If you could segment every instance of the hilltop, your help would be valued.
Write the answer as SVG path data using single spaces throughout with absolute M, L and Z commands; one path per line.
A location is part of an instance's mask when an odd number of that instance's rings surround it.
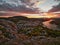
M 60 30 L 56 30 L 50 29 L 46 27 L 43 26 L 43 22 L 51 20 L 52 19 L 44 18 L 29 18 L 20 16 L 16 16 L 14 17 L 4 18 L 0 18 L 0 45 L 60 45 Z M 59 21 L 60 19 L 53 19 L 53 21 L 49 23 L 54 24 L 55 24 L 59 25 L 60 23 Z M 57 22 L 56 23 L 56 21 L 57 21 Z

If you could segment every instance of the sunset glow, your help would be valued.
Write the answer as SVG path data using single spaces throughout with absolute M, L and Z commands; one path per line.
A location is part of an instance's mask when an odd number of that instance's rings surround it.
M 56 1 L 56 0 L 34 0 L 34 1 L 33 0 L 3 0 L 0 3 L 1 7 L 0 7 L 0 17 L 13 17 L 13 16 L 24 16 L 29 18 L 60 18 L 60 15 L 53 13 L 52 11 L 56 11 L 57 12 L 57 11 L 60 11 L 60 7 L 59 6 L 60 6 L 60 1 Z M 51 10 L 50 12 L 49 10 Z M 48 3 L 49 2 L 49 3 Z M 53 2 L 54 2 L 54 3 Z M 56 7 L 55 7 L 56 6 Z M 59 8 L 58 7 L 59 7 Z M 54 9 L 53 9 L 54 8 Z M 43 12 L 43 13 L 42 13 Z
M 60 45 L 60 0 L 0 0 L 0 45 Z
M 2 13 L 6 13 L 6 15 L 4 16 L 5 15 L 0 16 L 0 17 L 8 17 L 19 16 L 24 16 L 30 18 L 58 18 L 59 16 L 55 14 L 51 13 L 47 13 L 35 14 L 23 13 L 18 12 L 14 12 L 8 11 L 10 12 L 4 11 L 0 11 Z

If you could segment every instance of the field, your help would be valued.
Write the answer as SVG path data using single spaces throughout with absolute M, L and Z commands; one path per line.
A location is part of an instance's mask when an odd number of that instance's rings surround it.
M 45 18 L 35 19 L 37 18 L 32 19 L 34 18 L 30 18 L 18 16 L 18 17 L 2 18 L 0 18 L 0 45 L 60 45 L 60 30 L 54 29 L 50 29 L 44 26 L 43 23 L 43 22 L 48 21 L 51 19 L 46 20 Z M 55 20 L 49 23 L 58 25 L 59 29 L 60 28 L 60 24 L 59 19 L 52 19 Z

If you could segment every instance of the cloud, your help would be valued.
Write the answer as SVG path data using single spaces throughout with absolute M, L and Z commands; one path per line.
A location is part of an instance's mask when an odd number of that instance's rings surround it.
M 5 11 L 5 10 L 8 10 L 8 11 L 19 11 L 19 12 L 28 12 L 28 13 L 39 13 L 39 10 L 40 10 L 39 6 L 41 2 L 45 2 L 46 0 L 0 0 L 0 3 L 2 3 L 2 5 L 0 4 L 0 10 L 4 10 Z M 38 10 L 39 9 L 39 10 Z
M 0 0 L 0 3 L 3 3 L 2 6 L 0 5 L 0 10 L 3 10 L 4 9 L 4 10 L 9 10 L 9 11 L 19 11 L 20 12 L 22 11 L 22 12 L 30 12 L 31 14 L 33 12 L 35 13 L 35 12 L 37 13 L 37 12 L 39 12 L 41 9 L 40 9 L 41 7 L 40 7 L 40 4 L 42 4 L 49 0 Z M 38 11 L 38 9 L 40 10 Z M 44 6 L 43 6 L 44 7 Z M 44 9 L 44 8 L 43 9 Z M 48 9 L 48 8 L 47 8 Z
M 29 5 L 33 3 L 29 2 L 32 0 L 5 0 L 1 2 L 0 3 L 3 3 L 1 4 L 3 5 L 0 4 L 0 11 L 16 11 L 20 12 L 33 13 L 37 13 L 38 12 L 37 8 L 34 8 Z M 27 6 L 28 6 L 28 7 L 27 8 Z
M 55 12 L 60 11 L 60 4 L 56 6 L 52 6 L 54 7 L 50 10 L 48 11 L 51 12 Z
M 29 6 L 31 9 L 31 7 L 35 8 L 39 8 L 40 7 L 36 7 L 40 5 L 40 3 L 43 3 L 47 1 L 48 0 L 22 0 L 18 0 L 18 3 L 20 1 L 21 3 L 22 4 L 26 6 Z

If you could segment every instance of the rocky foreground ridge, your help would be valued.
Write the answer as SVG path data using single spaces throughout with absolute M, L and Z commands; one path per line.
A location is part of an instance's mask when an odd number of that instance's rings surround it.
M 47 19 L 31 19 L 24 17 L 19 16 L 15 17 L 5 18 L 0 18 L 0 45 L 60 45 L 60 30 L 55 30 L 49 29 L 43 26 L 42 22 L 49 20 L 50 19 L 45 20 Z M 53 23 L 52 21 L 51 23 Z M 60 23 L 59 22 L 59 24 L 60 24 Z

